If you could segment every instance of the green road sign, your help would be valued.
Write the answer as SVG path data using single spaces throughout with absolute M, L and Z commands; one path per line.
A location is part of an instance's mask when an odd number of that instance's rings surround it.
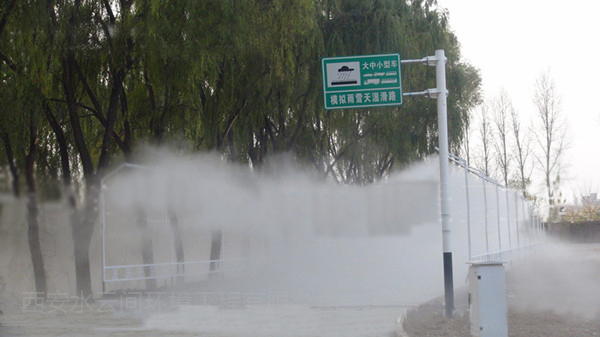
M 325 109 L 339 109 L 401 105 L 403 101 L 402 96 L 400 54 L 384 54 L 382 55 L 373 55 L 341 57 L 322 58 L 322 65 L 323 87 L 324 105 Z

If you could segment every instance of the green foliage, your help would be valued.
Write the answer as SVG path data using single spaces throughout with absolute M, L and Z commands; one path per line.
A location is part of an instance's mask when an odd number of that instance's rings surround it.
M 336 111 L 324 111 L 322 107 L 320 57 L 400 52 L 403 58 L 420 58 L 433 54 L 436 49 L 445 49 L 448 58 L 447 73 L 449 91 L 448 115 L 451 146 L 456 147 L 461 143 L 469 110 L 480 101 L 478 70 L 461 61 L 458 41 L 448 27 L 447 14 L 436 7 L 434 1 L 297 0 L 147 1 L 56 1 L 20 1 L 10 12 L 8 24 L 0 36 L 0 51 L 8 57 L 2 64 L 2 100 L 11 103 L 2 107 L 2 124 L 13 131 L 12 125 L 23 125 L 18 116 L 7 111 L 24 109 L 16 105 L 34 101 L 47 104 L 51 113 L 66 135 L 68 152 L 73 154 L 82 144 L 76 144 L 72 127 L 79 124 L 92 160 L 96 165 L 106 150 L 114 162 L 129 158 L 137 143 L 183 142 L 195 150 L 219 150 L 230 160 L 249 164 L 257 170 L 268 164 L 269 155 L 286 152 L 340 181 L 363 184 L 380 179 L 394 168 L 431 154 L 437 144 L 437 121 L 435 101 L 424 98 L 407 98 L 403 107 Z M 434 68 L 414 65 L 403 67 L 404 91 L 418 91 L 435 86 Z M 60 172 L 56 130 L 42 124 L 42 153 L 48 175 L 56 178 Z M 74 98 L 66 95 L 64 77 L 69 70 Z M 74 100 L 79 121 L 73 121 L 67 101 Z M 71 155 L 72 167 L 84 162 L 82 155 Z M 36 97 L 37 101 L 24 98 L 25 92 Z M 13 63 L 19 70 L 10 69 Z
M 22 168 L 32 139 L 40 146 L 36 164 L 39 184 L 49 198 L 58 197 L 62 184 L 72 206 L 77 202 L 70 186 L 81 186 L 83 205 L 72 217 L 76 264 L 77 292 L 86 296 L 91 294 L 89 261 L 85 261 L 98 211 L 97 198 L 99 180 L 112 164 L 135 159 L 136 148 L 148 142 L 158 144 L 178 142 L 181 146 L 200 151 L 215 150 L 231 161 L 250 165 L 254 170 L 269 169 L 270 156 L 284 153 L 343 183 L 365 184 L 380 179 L 396 168 L 433 153 L 437 142 L 437 117 L 435 101 L 425 98 L 411 98 L 401 107 L 389 108 L 324 111 L 322 104 L 320 58 L 327 56 L 375 54 L 400 52 L 403 58 L 420 58 L 431 55 L 438 49 L 445 49 L 447 57 L 449 139 L 455 148 L 462 140 L 469 111 L 479 100 L 480 79 L 477 70 L 460 60 L 459 44 L 449 28 L 446 13 L 437 9 L 433 0 L 50 0 L 8 0 L 0 3 L 0 133 L 3 144 L 0 155 L 9 159 L 7 148 L 14 150 L 18 168 Z M 435 87 L 434 68 L 417 65 L 403 68 L 404 91 L 419 91 Z M 37 133 L 37 138 L 29 137 L 30 129 Z

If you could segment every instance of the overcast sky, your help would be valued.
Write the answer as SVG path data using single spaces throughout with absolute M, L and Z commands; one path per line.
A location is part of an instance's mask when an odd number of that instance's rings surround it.
M 572 2 L 549 0 L 506 0 L 500 1 L 478 0 L 438 0 L 439 6 L 448 9 L 450 24 L 461 44 L 462 57 L 481 70 L 485 98 L 497 96 L 501 89 L 506 90 L 514 105 L 526 121 L 536 112 L 532 101 L 535 80 L 541 73 L 549 71 L 562 98 L 562 111 L 568 122 L 571 145 L 566 156 L 567 170 L 561 177 L 564 181 L 561 191 L 568 196 L 599 192 L 600 184 L 600 0 L 583 0 Z

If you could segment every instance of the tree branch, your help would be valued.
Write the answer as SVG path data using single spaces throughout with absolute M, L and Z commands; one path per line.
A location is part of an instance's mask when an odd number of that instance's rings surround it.
M 12 70 L 17 74 L 20 74 L 19 68 L 1 51 L 0 52 L 0 59 L 2 59 L 9 67 Z
M 116 21 L 115 17 L 113 13 L 112 9 L 108 0 L 103 0 L 103 3 L 106 10 L 109 16 L 109 19 L 112 24 L 114 24 Z
M 0 35 L 2 35 L 4 29 L 5 29 L 8 18 L 10 13 L 14 7 L 15 3 L 16 5 L 16 0 L 11 0 L 13 1 L 9 2 L 5 12 L 0 19 Z
M 76 60 L 73 60 L 73 66 L 79 79 L 82 84 L 87 95 L 94 106 L 95 110 L 90 108 L 90 110 L 99 121 L 106 127 L 106 121 L 102 113 L 102 108 L 100 103 L 93 92 Z
M 55 134 L 59 147 L 59 153 L 61 160 L 62 173 L 63 183 L 69 187 L 71 183 L 71 174 L 69 160 L 68 150 L 68 146 L 65 134 L 62 128 L 56 119 L 49 106 L 46 101 L 43 101 L 42 106 L 42 110 L 46 119 L 49 123 Z

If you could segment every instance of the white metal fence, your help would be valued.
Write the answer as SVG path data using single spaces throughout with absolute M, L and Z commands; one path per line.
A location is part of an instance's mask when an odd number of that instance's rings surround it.
M 504 261 L 513 259 L 521 253 L 537 246 L 545 240 L 545 234 L 540 219 L 531 208 L 531 202 L 523 196 L 521 192 L 503 186 L 495 180 L 487 176 L 482 171 L 467 165 L 465 160 L 450 154 L 450 160 L 463 170 L 464 176 L 462 183 L 457 178 L 453 182 L 455 187 L 462 195 L 455 196 L 460 202 L 453 206 L 453 211 L 463 215 L 458 217 L 460 221 L 466 222 L 469 261 L 503 260 Z M 458 177 L 457 171 L 454 178 Z
M 177 261 L 176 250 L 176 232 L 171 224 L 165 200 L 158 200 L 150 205 L 143 205 L 145 228 L 137 228 L 138 215 L 132 209 L 124 210 L 122 205 L 117 205 L 122 201 L 121 196 L 109 193 L 114 182 L 110 180 L 125 170 L 135 170 L 138 175 L 153 171 L 147 167 L 125 163 L 103 178 L 100 202 L 100 219 L 102 227 L 102 278 L 103 292 L 127 288 L 134 289 L 145 288 L 145 280 L 156 280 L 158 286 L 164 285 L 172 286 L 181 282 L 195 282 L 214 277 L 222 278 L 245 270 L 256 269 L 256 259 L 248 257 L 225 257 L 225 234 L 221 235 L 219 258 L 214 260 L 207 259 L 209 252 L 205 249 L 211 245 L 210 231 L 202 233 L 178 233 L 183 236 L 181 245 L 185 245 L 185 261 Z M 154 263 L 142 264 L 142 243 L 145 235 L 149 235 L 152 242 L 152 259 Z M 128 196 L 127 200 L 136 197 Z M 181 219 L 183 225 L 186 219 Z
M 135 170 L 137 175 L 153 171 L 145 167 L 125 164 L 109 174 L 102 181 L 103 189 L 101 195 L 102 251 L 102 278 L 105 291 L 127 288 L 143 288 L 146 280 L 155 280 L 163 285 L 172 285 L 181 280 L 185 282 L 201 281 L 213 276 L 223 277 L 247 270 L 259 269 L 261 261 L 255 256 L 244 253 L 243 248 L 248 243 L 225 233 L 222 238 L 219 260 L 209 260 L 210 232 L 199 232 L 183 218 L 179 219 L 185 255 L 184 261 L 177 261 L 175 243 L 176 234 L 170 222 L 167 206 L 168 197 L 158 198 L 145 206 L 147 228 L 140 230 L 136 225 L 135 205 L 120 204 L 123 191 L 111 192 L 111 187 L 120 182 L 111 180 L 124 170 Z M 353 188 L 325 189 L 315 187 L 311 190 L 281 191 L 274 196 L 286 210 L 259 209 L 255 216 L 261 219 L 268 217 L 290 226 L 285 228 L 293 238 L 294 221 L 312 223 L 316 235 L 365 235 L 410 235 L 410 227 L 405 222 L 436 222 L 435 213 L 440 211 L 434 201 L 438 192 L 435 183 L 389 181 L 370 188 Z M 544 240 L 544 231 L 538 218 L 532 214 L 530 202 L 518 192 L 502 186 L 479 171 L 466 165 L 464 160 L 452 155 L 451 160 L 457 165 L 451 170 L 450 183 L 452 201 L 453 239 L 458 262 L 513 259 L 524 251 L 533 248 Z M 154 263 L 144 265 L 141 250 L 143 235 L 152 235 Z M 134 189 L 142 190 L 153 188 L 143 184 Z M 359 227 L 366 222 L 367 229 Z

